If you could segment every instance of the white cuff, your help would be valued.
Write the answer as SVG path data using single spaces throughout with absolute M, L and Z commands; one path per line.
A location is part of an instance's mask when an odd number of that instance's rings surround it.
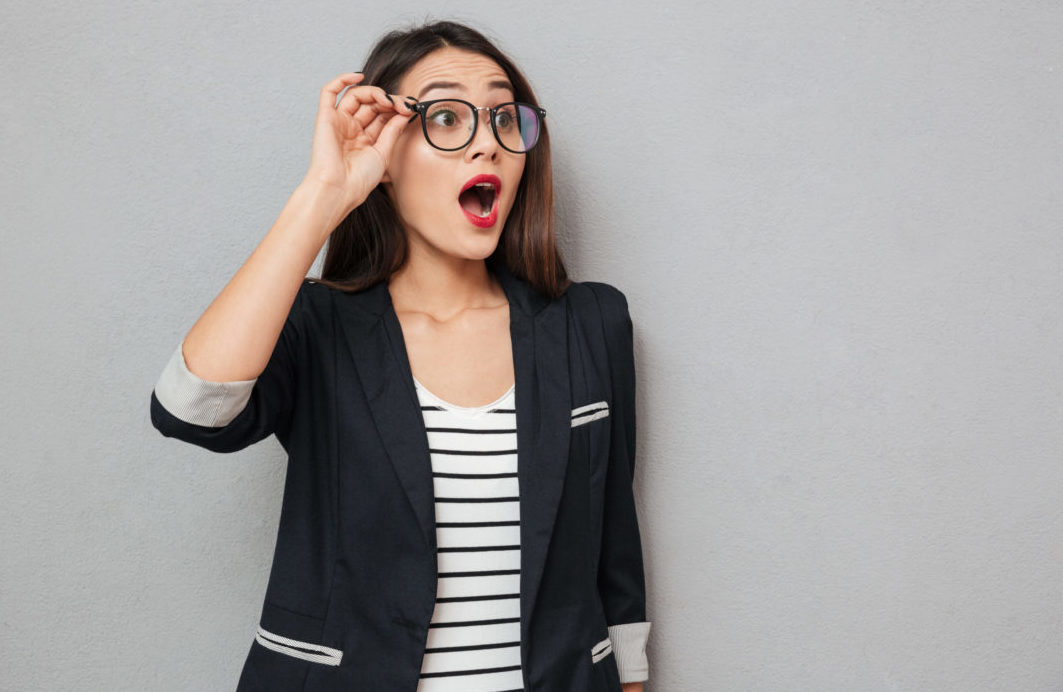
M 648 679 L 649 668 L 646 649 L 651 623 L 647 622 L 619 624 L 607 627 L 618 669 L 621 683 L 640 682 Z
M 236 418 L 246 406 L 257 379 L 226 382 L 215 382 L 204 380 L 188 370 L 182 351 L 183 344 L 179 344 L 164 369 L 154 389 L 158 401 L 174 416 L 187 423 L 210 427 L 223 427 Z

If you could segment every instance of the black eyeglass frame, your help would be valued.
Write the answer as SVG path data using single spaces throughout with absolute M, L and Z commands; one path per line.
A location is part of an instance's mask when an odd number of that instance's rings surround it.
M 479 113 L 483 110 L 489 111 L 492 131 L 495 138 L 504 149 L 513 153 L 525 154 L 532 150 L 539 142 L 541 138 L 537 135 L 535 143 L 524 151 L 513 150 L 505 145 L 498 134 L 495 117 L 499 109 L 512 105 L 526 107 L 536 112 L 539 118 L 541 128 L 545 120 L 546 112 L 543 108 L 524 102 L 513 101 L 500 104 L 494 107 L 478 107 L 471 103 L 462 99 L 454 98 L 442 98 L 419 102 L 413 97 L 406 97 L 406 105 L 417 113 L 408 120 L 409 123 L 420 116 L 425 140 L 433 147 L 443 151 L 455 151 L 463 149 L 471 143 L 475 137 L 480 121 Z M 445 148 L 437 146 L 429 137 L 427 130 L 426 114 L 428 107 L 439 102 L 456 102 L 464 104 L 474 111 L 474 124 L 468 140 L 460 146 L 452 148 Z

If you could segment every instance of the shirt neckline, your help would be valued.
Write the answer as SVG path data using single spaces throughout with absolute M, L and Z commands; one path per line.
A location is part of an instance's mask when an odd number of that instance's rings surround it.
M 497 408 L 513 394 L 515 390 L 515 382 L 511 385 L 509 389 L 494 401 L 484 405 L 475 407 L 465 407 L 457 405 L 445 400 L 433 393 L 414 376 L 413 380 L 417 389 L 431 399 L 444 409 L 457 413 L 474 414 L 486 413 L 495 408 Z

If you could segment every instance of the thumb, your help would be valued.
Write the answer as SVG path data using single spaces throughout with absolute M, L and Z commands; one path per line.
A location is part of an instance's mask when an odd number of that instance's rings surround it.
M 405 125 L 409 123 L 408 117 L 401 114 L 396 114 L 388 120 L 377 137 L 376 144 L 377 149 L 383 154 L 386 160 L 390 159 L 391 152 L 395 144 Z

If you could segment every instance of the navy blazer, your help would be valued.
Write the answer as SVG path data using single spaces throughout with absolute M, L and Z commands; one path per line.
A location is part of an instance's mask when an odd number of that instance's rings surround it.
M 260 620 L 239 680 L 237 691 L 416 691 L 434 605 L 437 574 L 433 479 L 427 437 L 400 325 L 385 281 L 357 293 L 345 293 L 306 279 L 300 288 L 266 368 L 256 380 L 217 384 L 200 379 L 186 369 L 179 346 L 151 395 L 151 421 L 162 434 L 217 452 L 234 452 L 274 434 L 289 456 L 276 547 Z M 624 293 L 605 282 L 573 282 L 562 297 L 550 301 L 499 263 L 489 261 L 509 300 L 515 383 L 521 550 L 520 567 L 521 658 L 526 692 L 620 692 L 621 683 L 648 679 L 646 602 L 641 542 L 632 485 L 635 456 L 635 375 L 631 321 Z

